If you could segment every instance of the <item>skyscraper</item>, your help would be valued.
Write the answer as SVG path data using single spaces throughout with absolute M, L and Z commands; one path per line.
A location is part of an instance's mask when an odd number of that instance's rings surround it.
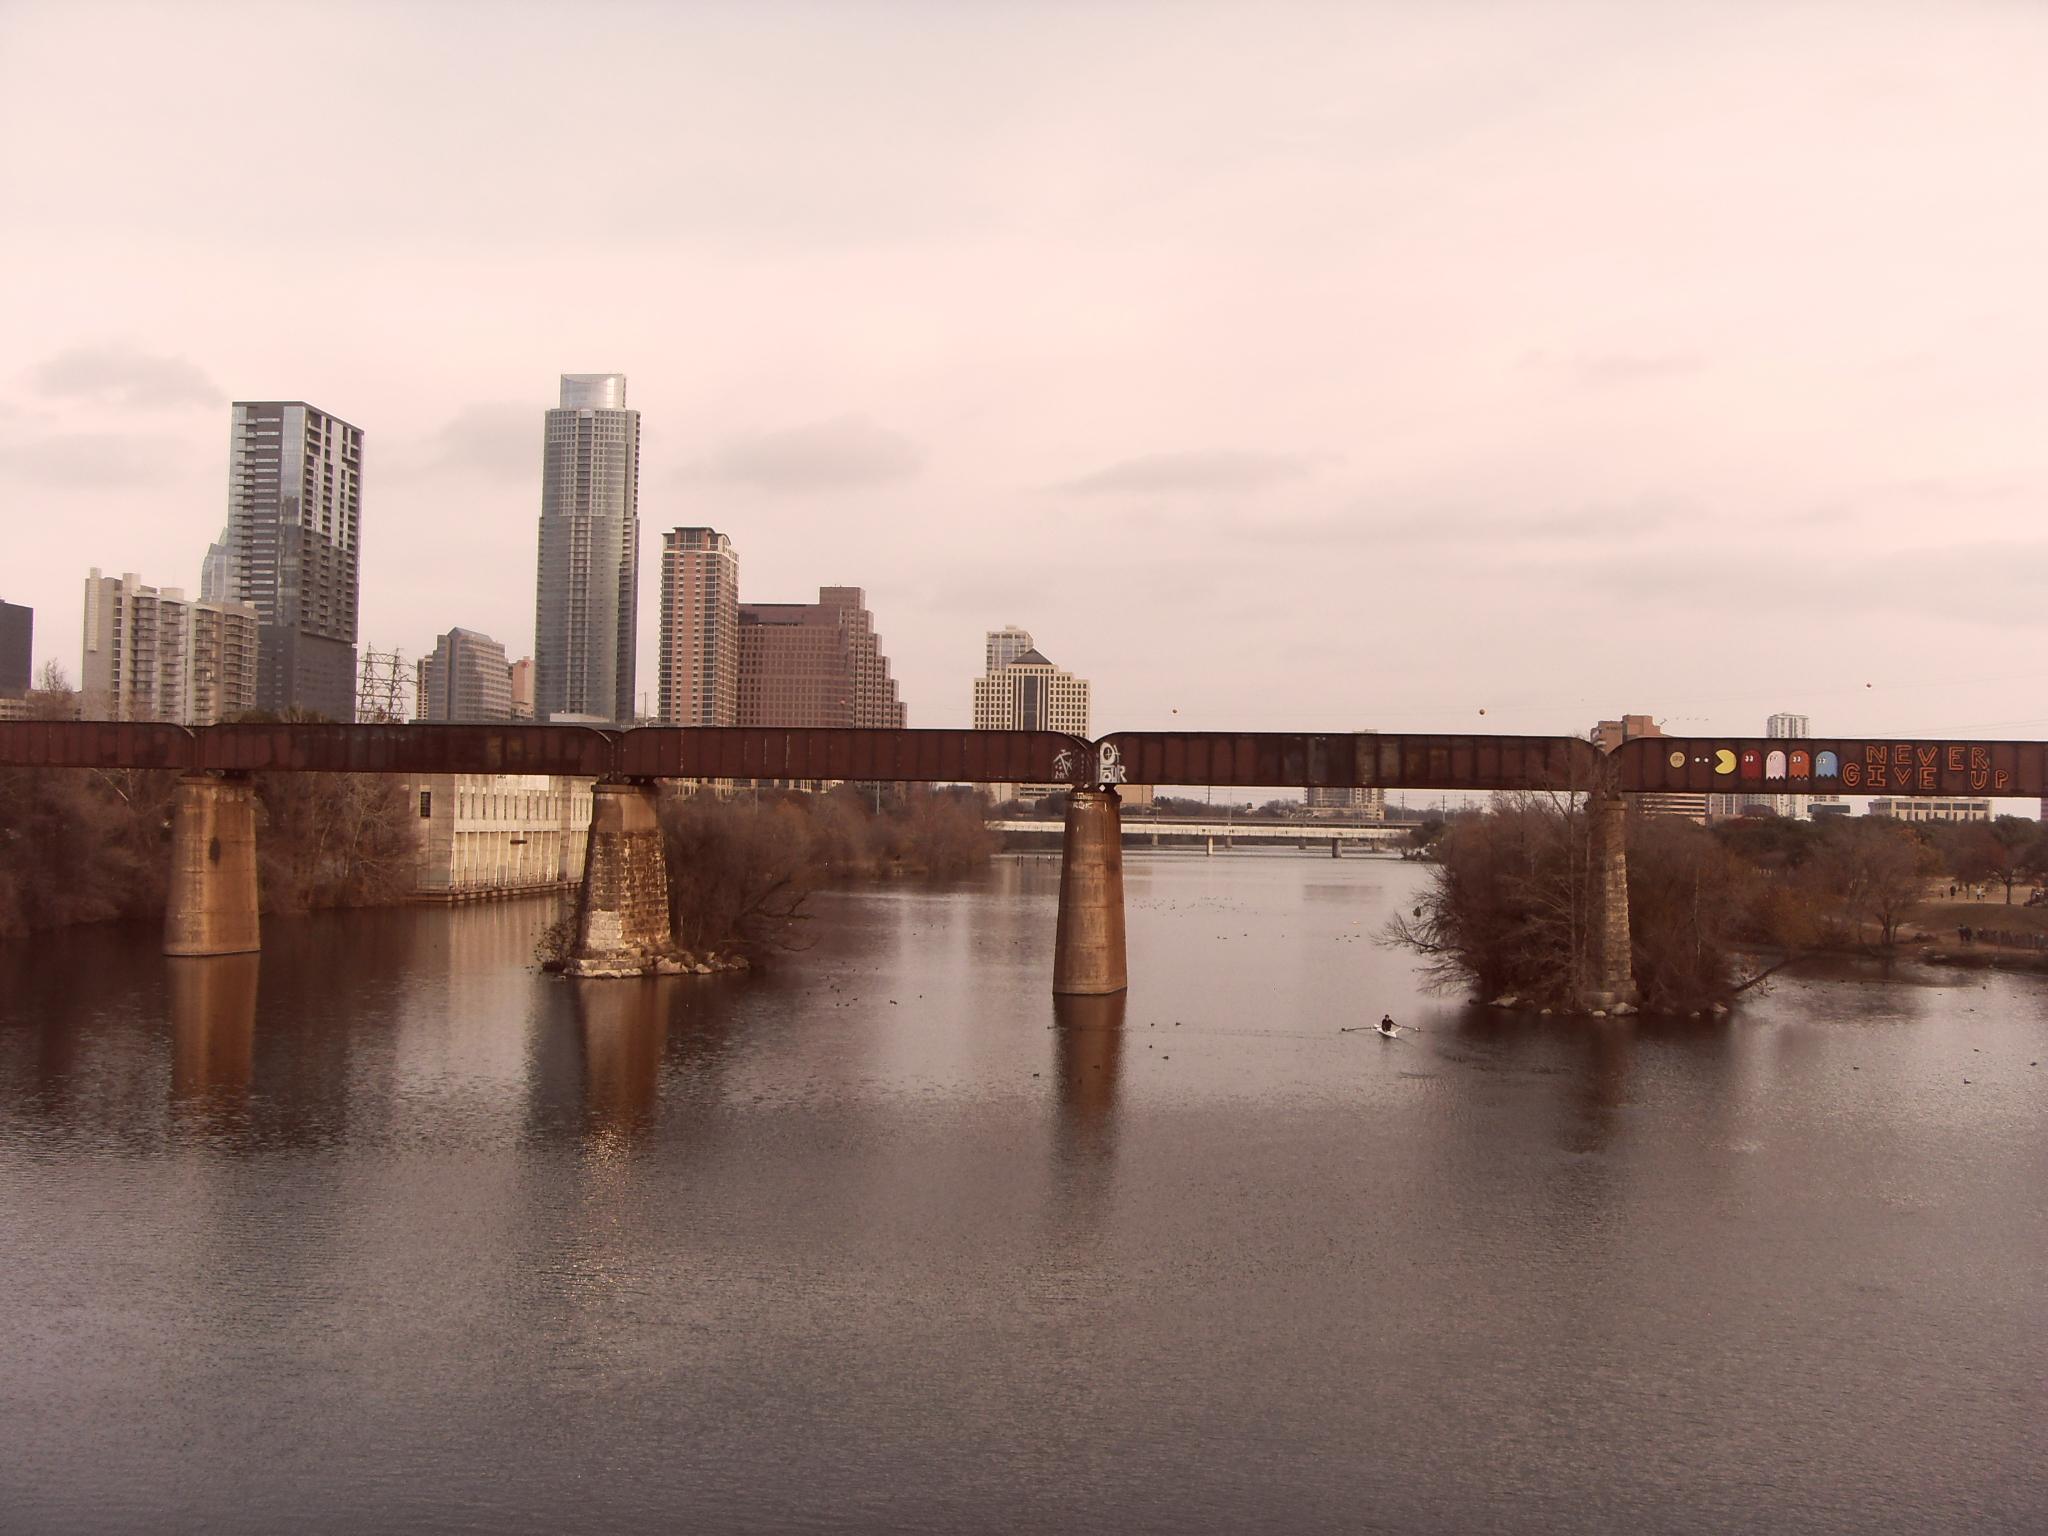
M 510 664 L 508 668 L 512 718 L 516 720 L 533 720 L 535 712 L 534 677 L 535 666 L 532 657 L 526 657 Z
M 354 719 L 363 437 L 361 430 L 302 401 L 233 403 L 225 599 L 253 606 L 260 624 L 256 706 L 268 711 L 305 710 L 345 723 Z
M 232 567 L 230 557 L 231 533 L 229 528 L 224 527 L 218 540 L 210 545 L 202 564 L 200 587 L 200 601 L 221 602 L 228 600 L 232 581 Z
M 142 584 L 136 576 L 106 577 L 95 567 L 85 583 L 83 655 L 81 674 L 82 703 L 87 718 L 206 725 L 232 718 L 254 707 L 259 685 L 260 627 L 255 609 L 240 603 L 190 602 L 179 588 L 158 589 Z
M 639 415 L 625 408 L 626 380 L 624 374 L 564 374 L 560 380 L 560 406 L 546 413 L 536 601 L 536 717 L 543 720 L 559 714 L 587 715 L 629 724 L 634 717 L 637 598 Z
M 1030 632 L 1014 625 L 1006 625 L 1003 629 L 986 632 L 985 674 L 993 675 L 1035 648 Z
M 503 645 L 481 633 L 457 627 L 440 636 L 434 652 L 421 660 L 425 688 L 423 719 L 436 722 L 479 723 L 512 719 L 511 676 Z
M 665 725 L 728 726 L 738 723 L 739 636 L 738 557 L 729 537 L 710 528 L 683 527 L 663 535 L 659 669 L 659 718 Z
M 33 611 L 30 607 L 0 601 L 0 697 L 19 698 L 26 694 L 30 686 L 33 621 Z
M 903 727 L 906 715 L 860 588 L 823 587 L 815 604 L 741 604 L 739 612 L 740 663 L 738 685 L 738 724 L 752 726 L 827 727 Z
M 972 724 L 976 730 L 1052 730 L 1086 738 L 1089 733 L 1090 683 L 1059 668 L 1029 644 L 1030 635 L 1014 626 L 987 634 L 988 673 L 973 683 Z M 997 802 L 1012 799 L 1036 800 L 1064 789 L 1062 785 L 989 785 L 989 793 Z M 1021 652 L 1015 648 L 1018 638 L 1026 642 Z

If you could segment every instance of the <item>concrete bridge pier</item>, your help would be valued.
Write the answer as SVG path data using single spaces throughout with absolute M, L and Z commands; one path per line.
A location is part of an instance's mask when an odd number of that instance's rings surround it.
M 583 877 L 577 904 L 575 941 L 565 970 L 572 976 L 616 977 L 648 974 L 674 964 L 678 955 L 672 927 L 663 839 L 658 817 L 658 787 L 650 780 L 601 780 L 595 785 Z
M 1119 798 L 1113 789 L 1074 789 L 1069 796 L 1064 835 L 1052 990 L 1057 995 L 1097 995 L 1123 992 L 1128 986 Z
M 1590 795 L 1587 805 L 1592 889 L 1591 971 L 1584 1003 L 1587 1008 L 1610 1009 L 1633 1006 L 1638 996 L 1633 977 L 1626 855 L 1627 803 L 1619 793 L 1603 792 Z
M 182 776 L 176 785 L 171 830 L 171 862 L 164 931 L 164 953 L 171 956 L 208 956 L 248 953 L 261 948 L 256 849 L 256 795 L 247 777 L 194 773 Z
M 1341 838 L 1333 836 L 1330 843 L 1330 852 L 1333 859 L 1341 858 Z

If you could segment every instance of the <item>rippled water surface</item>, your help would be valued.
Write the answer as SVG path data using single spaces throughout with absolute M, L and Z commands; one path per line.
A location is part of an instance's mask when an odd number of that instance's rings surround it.
M 1409 962 L 1369 942 L 1420 876 L 1397 862 L 1244 854 L 1131 861 L 1131 994 L 1057 1018 L 1048 992 L 1056 867 L 1020 860 L 961 890 L 890 886 L 820 900 L 810 948 L 762 979 L 568 983 L 531 970 L 536 904 L 274 921 L 261 958 L 167 962 L 144 933 L 86 930 L 0 951 L 0 1529 L 30 1531 L 1078 1530 L 2042 1531 L 2048 1517 L 2048 981 L 1981 975 L 1785 982 L 1731 1020 L 1579 1023 L 1477 1012 L 1418 993 Z M 1338 1031 L 1387 1010 L 1424 1028 L 1399 1043 Z

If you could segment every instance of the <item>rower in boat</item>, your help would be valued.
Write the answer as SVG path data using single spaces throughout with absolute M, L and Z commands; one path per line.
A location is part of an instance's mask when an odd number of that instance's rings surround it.
M 1378 1026 L 1378 1031 L 1384 1038 L 1396 1038 L 1398 1033 L 1398 1027 L 1389 1015 L 1384 1014 Z

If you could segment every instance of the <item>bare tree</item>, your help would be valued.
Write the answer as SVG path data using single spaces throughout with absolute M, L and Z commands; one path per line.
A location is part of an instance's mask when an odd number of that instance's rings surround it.
M 1819 859 L 1819 874 L 1823 889 L 1835 899 L 1844 915 L 1855 925 L 1876 924 L 1881 944 L 1888 949 L 1895 943 L 1899 927 L 1911 909 L 1925 899 L 1929 881 L 1941 867 L 1937 854 L 1911 827 L 1901 822 L 1864 818 L 1865 825 L 1837 828 Z

